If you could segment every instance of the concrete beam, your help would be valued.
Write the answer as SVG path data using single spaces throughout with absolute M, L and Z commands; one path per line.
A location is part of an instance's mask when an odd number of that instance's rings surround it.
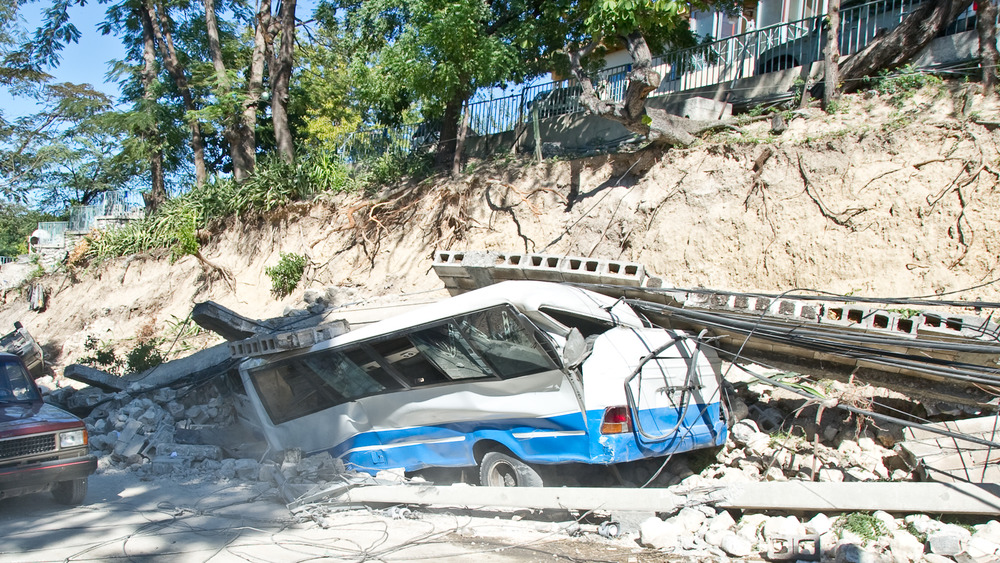
M 454 486 L 421 486 L 401 485 L 356 487 L 345 493 L 341 490 L 331 491 L 331 495 L 341 493 L 336 502 L 355 504 L 408 504 L 477 507 L 489 506 L 546 509 L 670 512 L 691 504 L 711 504 L 721 508 L 758 511 L 823 512 L 884 511 L 901 514 L 922 513 L 1000 515 L 1000 486 L 953 483 L 881 482 L 824 483 L 786 481 L 753 483 L 682 492 L 677 489 L 645 489 L 566 487 L 517 488 Z

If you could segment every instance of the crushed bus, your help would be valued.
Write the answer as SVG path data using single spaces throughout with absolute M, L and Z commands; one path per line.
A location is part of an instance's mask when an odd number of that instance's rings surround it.
M 509 281 L 473 291 L 346 333 L 304 349 L 244 360 L 239 373 L 267 443 L 275 450 L 299 448 L 308 453 L 327 451 L 353 469 L 371 472 L 397 467 L 409 471 L 432 467 L 478 467 L 483 485 L 522 486 L 542 484 L 534 465 L 573 463 L 608 465 L 723 445 L 728 432 L 721 398 L 719 362 L 715 353 L 692 334 L 653 326 L 624 302 L 580 288 L 547 282 Z

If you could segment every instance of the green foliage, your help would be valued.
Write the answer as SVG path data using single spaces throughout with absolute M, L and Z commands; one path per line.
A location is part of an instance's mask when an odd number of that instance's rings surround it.
M 84 348 L 91 351 L 91 355 L 78 359 L 79 363 L 93 366 L 114 375 L 123 376 L 132 373 L 139 373 L 163 363 L 165 359 L 163 354 L 159 349 L 159 339 L 149 339 L 142 341 L 136 346 L 125 353 L 124 357 L 119 355 L 112 344 L 108 342 L 100 342 L 91 335 L 85 343 Z
M 16 203 L 0 202 L 0 256 L 17 256 L 27 252 L 27 239 L 40 222 L 58 220 L 54 215 L 37 211 Z
M 369 161 L 363 174 L 361 180 L 369 191 L 396 182 L 405 177 L 418 178 L 428 177 L 432 172 L 433 166 L 433 157 L 429 154 L 420 152 L 407 154 L 396 151 L 388 151 Z
M 888 534 L 889 532 L 885 524 L 870 513 L 864 512 L 856 512 L 841 516 L 837 521 L 834 527 L 836 531 L 848 531 L 868 541 L 873 541 Z
M 279 297 L 283 297 L 291 293 L 299 283 L 303 274 L 306 263 L 306 257 L 295 253 L 280 253 L 280 258 L 278 264 L 272 267 L 265 268 L 265 272 L 271 280 L 272 284 L 272 292 Z
M 356 183 L 350 177 L 346 167 L 338 160 L 324 156 L 305 155 L 293 165 L 276 158 L 265 158 L 259 163 L 254 175 L 241 185 L 229 179 L 215 178 L 199 188 L 195 188 L 181 196 L 170 199 L 154 214 L 117 229 L 110 229 L 91 236 L 89 240 L 88 257 L 100 260 L 158 249 L 169 249 L 173 260 L 199 251 L 198 232 L 212 221 L 236 215 L 268 212 L 283 205 L 321 193 L 332 193 L 356 189 Z
M 939 85 L 943 83 L 942 79 L 934 75 L 928 74 L 916 69 L 911 65 L 907 65 L 893 71 L 885 70 L 881 71 L 878 76 L 865 79 L 866 86 L 883 96 L 888 96 L 891 102 L 899 108 L 915 94 L 917 90 L 930 85 Z

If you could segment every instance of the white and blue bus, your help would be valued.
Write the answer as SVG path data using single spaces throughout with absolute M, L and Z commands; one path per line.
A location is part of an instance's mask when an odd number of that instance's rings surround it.
M 478 467 L 483 485 L 524 486 L 542 484 L 534 465 L 577 463 L 609 465 L 724 444 L 728 432 L 720 395 L 719 360 L 712 350 L 691 334 L 653 326 L 622 301 L 573 286 L 533 281 L 508 281 L 454 297 L 349 332 L 308 348 L 244 361 L 239 371 L 269 446 L 278 451 L 297 447 L 308 453 L 327 451 L 351 468 L 371 472 L 397 467 L 409 471 L 432 467 Z

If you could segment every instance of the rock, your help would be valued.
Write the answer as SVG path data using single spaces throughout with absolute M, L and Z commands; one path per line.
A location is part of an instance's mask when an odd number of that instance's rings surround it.
M 106 393 L 95 387 L 86 387 L 69 396 L 66 402 L 69 409 L 74 410 L 84 410 L 92 407 L 106 398 Z
M 708 530 L 704 536 L 704 541 L 711 546 L 720 547 L 724 537 L 735 534 L 730 529 L 726 529 L 724 530 Z
M 171 401 L 166 404 L 166 411 L 175 419 L 182 417 L 185 413 L 185 407 L 181 404 L 175 401 Z
M 762 539 L 758 536 L 758 532 L 764 523 L 768 520 L 768 516 L 761 514 L 746 514 L 740 520 L 736 526 L 736 533 L 754 543 Z
M 747 557 L 753 552 L 753 544 L 749 539 L 731 532 L 722 536 L 719 546 L 726 554 L 735 557 Z
M 656 549 L 665 550 L 675 548 L 678 544 L 678 538 L 683 533 L 683 529 L 673 524 L 668 523 L 655 517 L 651 517 L 640 524 L 640 543 Z
M 773 466 L 768 468 L 763 478 L 767 481 L 786 481 L 787 478 L 781 468 L 776 466 Z
M 219 469 L 219 474 L 222 478 L 229 479 L 235 478 L 236 474 L 236 460 L 231 458 L 226 459 L 222 460 Z
M 208 422 L 210 418 L 206 408 L 200 405 L 196 405 L 189 408 L 185 411 L 185 416 L 191 420 L 194 424 L 204 424 Z
M 705 514 L 695 508 L 685 507 L 680 510 L 678 514 L 666 520 L 667 523 L 677 526 L 689 534 L 696 532 L 706 520 Z
M 872 472 L 856 467 L 847 469 L 845 479 L 847 481 L 860 481 L 858 482 L 875 481 L 879 478 Z
M 996 562 L 998 553 L 1000 550 L 1000 545 L 980 537 L 973 536 L 967 543 L 964 554 L 966 556 L 976 563 Z
M 885 525 L 886 529 L 891 532 L 900 528 L 895 518 L 890 514 L 884 511 L 879 510 L 874 512 L 872 516 L 880 521 Z
M 166 387 L 157 390 L 153 396 L 153 401 L 159 404 L 165 404 L 175 400 L 177 396 L 177 391 L 168 387 Z
M 977 538 L 986 540 L 996 544 L 1000 544 L 1000 523 L 994 520 L 991 520 L 986 523 L 976 527 L 976 531 L 972 534 L 972 538 Z
M 935 554 L 929 553 L 924 555 L 921 563 L 954 563 L 954 560 L 950 558 Z
M 771 436 L 763 432 L 759 432 L 752 435 L 748 442 L 747 447 L 755 456 L 762 457 L 772 452 Z
M 794 516 L 790 516 L 784 517 L 776 516 L 770 518 L 765 522 L 763 530 L 765 539 L 769 540 L 776 537 L 790 537 L 803 535 L 804 530 L 798 519 Z
M 840 428 L 836 425 L 827 425 L 829 426 L 824 426 L 821 432 L 824 441 L 828 443 L 832 443 L 836 438 L 839 433 Z
M 931 553 L 948 556 L 953 556 L 963 552 L 971 536 L 970 532 L 964 528 L 951 524 L 943 524 L 940 529 L 930 532 L 927 537 L 927 544 Z
M 835 468 L 821 468 L 818 472 L 818 480 L 821 482 L 843 482 L 845 479 L 845 474 L 841 469 Z
M 94 432 L 103 434 L 107 432 L 108 428 L 108 421 L 104 419 L 98 419 L 93 424 L 93 428 Z
M 708 531 L 723 531 L 732 529 L 736 523 L 732 516 L 729 512 L 724 510 L 714 517 L 709 520 L 708 525 Z
M 748 444 L 750 440 L 755 434 L 759 433 L 759 429 L 754 421 L 749 419 L 745 419 L 735 423 L 730 431 L 730 435 L 735 443 L 743 448 Z
M 236 476 L 241 479 L 257 479 L 259 475 L 259 465 L 257 461 L 253 459 L 244 459 L 237 459 L 234 467 Z
M 903 530 L 896 530 L 893 534 L 888 546 L 893 560 L 903 563 L 914 562 L 920 561 L 924 553 L 924 544 L 907 531 Z
M 745 419 L 749 416 L 749 410 L 747 404 L 739 397 L 734 394 L 731 395 L 729 400 L 730 416 L 733 421 L 741 421 Z M 753 428 L 758 428 L 755 423 Z
M 832 527 L 834 521 L 822 513 L 817 513 L 814 517 L 804 524 L 805 531 L 810 534 L 822 535 L 828 532 Z
M 917 514 L 915 515 L 909 515 L 904 518 L 904 522 L 909 526 L 911 526 L 918 534 L 927 534 L 941 527 L 940 523 L 934 520 L 927 515 L 921 514 Z
M 157 427 L 166 413 L 160 408 L 154 406 L 150 407 L 137 417 L 138 421 L 148 428 Z
M 853 543 L 842 543 L 837 546 L 836 550 L 835 559 L 836 563 L 878 563 L 878 557 L 874 554 L 864 549 L 860 545 Z
M 314 289 L 308 289 L 303 294 L 303 301 L 308 304 L 311 305 L 319 303 L 325 307 L 326 299 L 326 292 Z

